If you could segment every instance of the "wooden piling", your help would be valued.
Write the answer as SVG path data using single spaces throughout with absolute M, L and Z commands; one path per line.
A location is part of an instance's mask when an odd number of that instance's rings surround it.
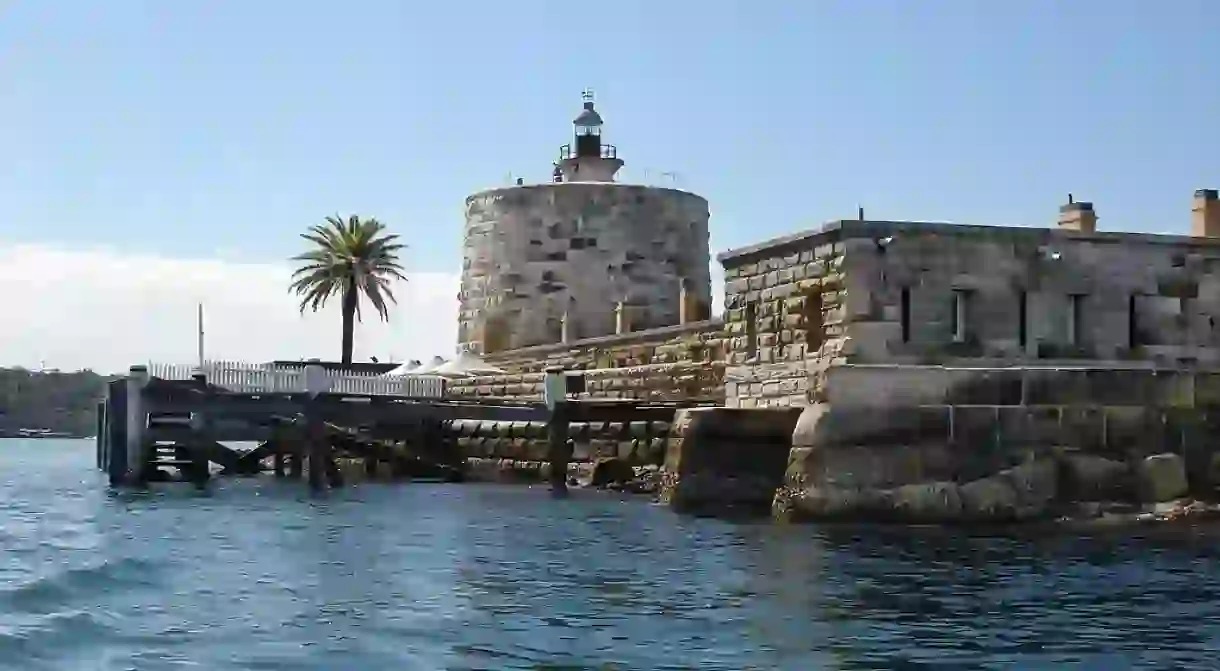
M 552 494 L 564 496 L 567 492 L 567 477 L 568 465 L 572 455 L 571 443 L 568 439 L 569 429 L 569 405 L 567 401 L 559 400 L 554 403 L 547 423 L 548 435 L 548 460 L 550 464 L 550 481 Z
M 205 488 L 210 478 L 210 468 L 207 447 L 211 445 L 213 441 L 210 421 L 206 409 L 191 414 L 192 438 L 187 450 L 190 462 L 188 478 L 199 489 Z M 210 393 L 205 374 L 201 371 L 193 374 L 193 381 L 198 392 L 208 397 Z
M 127 381 L 120 379 L 111 382 L 108 387 L 107 400 L 107 408 L 106 469 L 110 486 L 115 487 L 125 484 L 128 460 L 127 456 L 128 444 L 126 431 L 127 427 Z
M 327 460 L 326 439 L 323 422 L 314 410 L 312 399 L 306 410 L 306 439 L 304 452 L 308 459 L 308 481 L 311 492 L 319 492 L 325 488 L 326 464 Z
M 143 401 L 143 390 L 149 379 L 147 367 L 142 365 L 132 365 L 126 380 L 126 452 L 127 462 L 123 480 L 144 485 L 148 471 L 147 464 L 151 461 L 150 444 L 145 437 L 148 416 Z

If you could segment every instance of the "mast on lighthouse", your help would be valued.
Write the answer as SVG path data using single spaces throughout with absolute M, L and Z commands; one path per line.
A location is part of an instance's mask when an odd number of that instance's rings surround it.
M 625 164 L 617 157 L 615 146 L 601 143 L 603 120 L 595 109 L 592 91 L 586 90 L 582 93 L 583 107 L 581 112 L 574 120 L 574 143 L 561 146 L 557 170 L 563 182 L 613 182 L 615 174 Z

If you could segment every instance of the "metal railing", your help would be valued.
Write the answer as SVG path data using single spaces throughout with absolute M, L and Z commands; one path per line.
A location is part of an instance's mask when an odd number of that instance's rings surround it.
M 205 361 L 203 367 L 187 364 L 148 363 L 148 371 L 151 377 L 172 380 L 190 380 L 197 371 L 203 372 L 208 382 L 234 392 L 249 393 L 300 393 L 306 391 L 306 369 L 231 361 Z M 444 379 L 438 376 L 418 375 L 389 375 L 323 369 L 328 392 L 338 393 L 423 397 L 444 397 Z
M 603 159 L 615 159 L 617 151 L 615 145 L 607 144 L 600 144 L 599 157 Z M 578 157 L 577 152 L 572 145 L 566 144 L 561 146 L 559 160 L 561 161 Z

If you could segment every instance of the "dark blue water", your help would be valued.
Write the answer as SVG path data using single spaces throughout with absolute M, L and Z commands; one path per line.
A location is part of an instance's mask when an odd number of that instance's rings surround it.
M 353 487 L 323 500 L 310 500 L 298 485 L 224 480 L 209 497 L 168 485 L 142 496 L 109 494 L 92 467 L 92 445 L 84 441 L 0 441 L 0 669 L 210 669 L 490 669 L 795 669 L 1220 669 L 1220 583 L 1217 536 L 1181 531 L 1134 539 L 1129 532 L 1098 537 L 989 538 L 931 531 L 788 527 L 686 518 L 642 500 L 585 492 L 559 504 L 536 488 L 410 484 Z

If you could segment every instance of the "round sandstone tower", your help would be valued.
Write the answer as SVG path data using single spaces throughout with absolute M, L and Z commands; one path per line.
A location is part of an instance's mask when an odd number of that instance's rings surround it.
M 565 145 L 556 166 L 554 183 L 491 189 L 465 199 L 465 235 L 460 303 L 459 348 L 484 353 L 680 324 L 684 288 L 687 321 L 707 318 L 711 303 L 708 202 L 699 195 L 676 189 L 610 182 L 621 163 L 612 146 L 597 144 L 596 153 L 587 148 L 582 156 L 579 117 L 576 153 Z M 582 176 L 599 178 L 593 182 L 569 179 Z M 590 100 L 585 112 L 593 112 Z
M 467 197 L 458 339 L 459 349 L 484 354 L 672 325 L 708 318 L 711 304 L 708 202 L 683 190 L 616 183 L 614 177 L 623 164 L 614 146 L 602 143 L 602 119 L 594 106 L 591 92 L 585 91 L 582 111 L 574 120 L 574 142 L 562 146 L 552 174 L 552 183 L 491 189 Z

